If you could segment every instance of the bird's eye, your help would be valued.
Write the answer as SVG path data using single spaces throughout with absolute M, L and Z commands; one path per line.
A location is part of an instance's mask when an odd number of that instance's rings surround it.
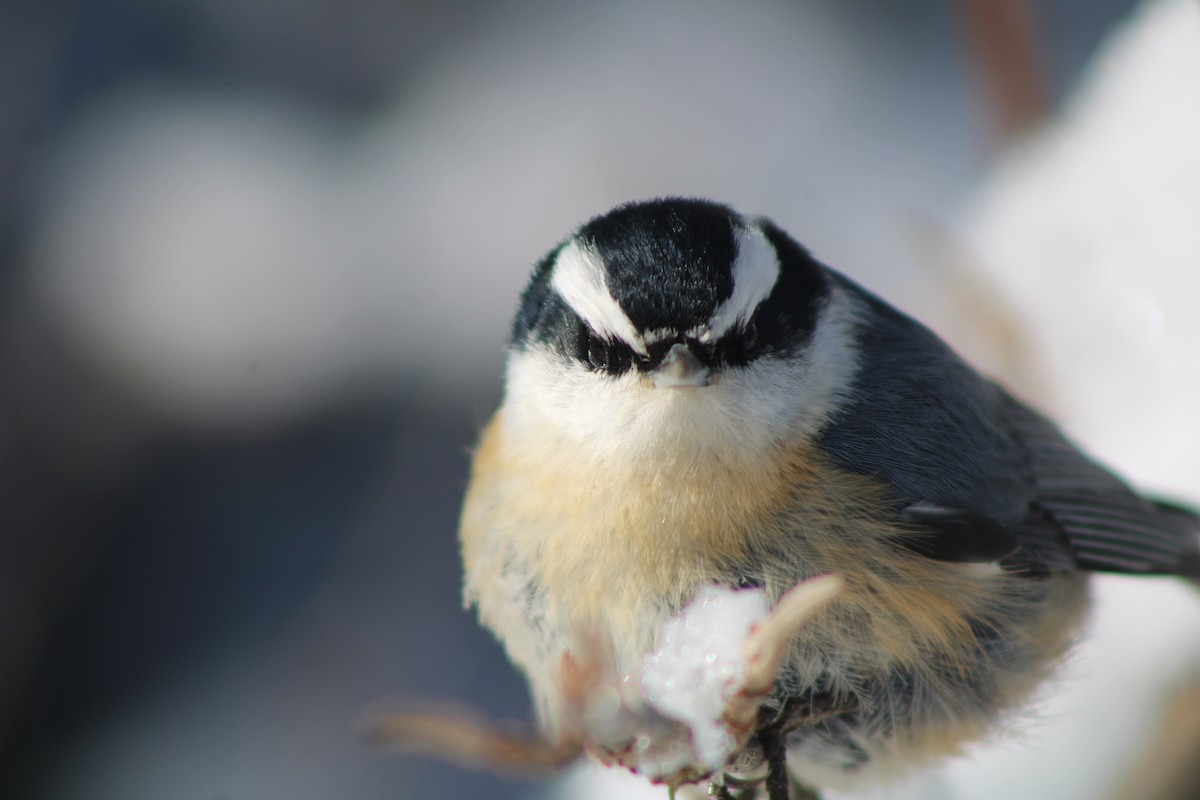
M 748 363 L 761 354 L 759 332 L 756 322 L 751 320 L 741 328 L 731 332 L 716 343 L 712 352 L 713 357 L 718 363 L 734 366 L 741 366 Z
M 617 374 L 625 371 L 632 365 L 633 355 L 629 347 L 622 343 L 607 340 L 589 331 L 586 344 L 586 357 L 589 365 L 596 370 L 602 370 L 612 374 Z
M 589 363 L 595 368 L 600 369 L 607 369 L 609 360 L 609 347 L 607 342 L 594 334 L 589 336 L 587 348 L 587 355 Z

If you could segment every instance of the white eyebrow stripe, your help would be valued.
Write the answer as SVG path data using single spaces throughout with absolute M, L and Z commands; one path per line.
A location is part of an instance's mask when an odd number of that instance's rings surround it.
M 612 295 L 605 280 L 604 268 L 598 257 L 575 241 L 571 241 L 560 250 L 555 263 L 551 286 L 576 313 L 598 334 L 609 338 L 622 340 L 640 354 L 647 354 L 646 344 L 634 325 Z
M 731 295 L 717 307 L 708 323 L 705 340 L 717 340 L 735 325 L 749 320 L 759 305 L 769 297 L 777 282 L 780 274 L 780 264 L 774 247 L 757 226 L 749 228 L 739 228 L 736 232 L 738 251 L 732 269 L 733 289 Z

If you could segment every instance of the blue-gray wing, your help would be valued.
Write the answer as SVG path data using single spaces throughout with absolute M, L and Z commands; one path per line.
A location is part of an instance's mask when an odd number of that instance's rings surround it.
M 1069 546 L 1076 563 L 1087 569 L 1129 573 L 1156 573 L 1179 574 L 1200 580 L 1200 519 L 1194 513 L 1180 507 L 1154 502 L 1138 495 L 1113 474 L 1094 463 L 1069 442 L 1053 424 L 1014 399 L 1006 396 L 1005 425 L 1029 457 L 1036 493 L 1033 509 L 1036 517 L 1059 531 Z
M 1181 574 L 1200 579 L 1200 519 L 1190 511 L 1145 500 L 1069 442 L 1054 425 L 968 366 L 928 329 L 847 281 L 845 285 L 872 308 L 859 328 L 860 370 L 850 400 L 824 429 L 819 443 L 840 468 L 875 477 L 894 489 L 901 517 L 911 509 L 961 510 L 960 525 L 982 514 L 1013 534 L 1021 548 L 1009 561 L 1036 572 L 1081 568 L 1116 572 Z M 988 536 L 986 525 L 977 539 Z

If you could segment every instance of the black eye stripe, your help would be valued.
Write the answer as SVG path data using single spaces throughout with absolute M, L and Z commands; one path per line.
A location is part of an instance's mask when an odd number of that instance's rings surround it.
M 743 346 L 745 350 L 752 353 L 757 350 L 758 342 L 758 332 L 756 320 L 751 319 L 746 325 L 742 333 Z

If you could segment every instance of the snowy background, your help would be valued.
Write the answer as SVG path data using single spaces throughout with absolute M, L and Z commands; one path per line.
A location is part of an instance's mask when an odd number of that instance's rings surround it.
M 621 778 L 581 770 L 560 786 L 506 780 L 366 750 L 354 740 L 353 723 L 365 703 L 396 691 L 456 697 L 498 716 L 529 718 L 526 690 L 497 647 L 461 608 L 454 532 L 471 440 L 497 400 L 507 318 L 531 263 L 582 219 L 629 198 L 675 193 L 707 195 L 774 218 L 822 257 L 921 318 L 1060 419 L 1079 440 L 1146 488 L 1200 501 L 1200 319 L 1193 311 L 1200 255 L 1200 9 L 1189 0 L 1157 0 L 1126 22 L 1131 2 L 1054 0 L 1035 5 L 1039 52 L 1057 119 L 1003 157 L 963 30 L 960 3 L 615 2 L 298 2 L 10 0 L 0 7 L 0 642 L 0 795 L 33 800 L 408 798 L 664 797 Z M 1102 579 L 1094 633 L 1031 723 L 1009 739 L 882 796 L 1102 798 L 1134 761 L 1165 697 L 1200 661 L 1200 602 L 1172 582 Z

